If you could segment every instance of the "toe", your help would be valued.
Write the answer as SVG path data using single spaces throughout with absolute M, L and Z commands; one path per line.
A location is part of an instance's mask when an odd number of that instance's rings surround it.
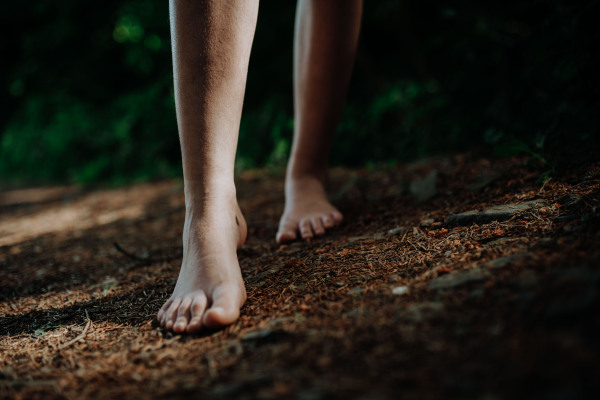
M 217 288 L 213 294 L 213 303 L 209 309 L 206 312 L 202 321 L 203 325 L 209 328 L 219 328 L 231 324 L 239 318 L 240 310 L 239 289 L 231 287 L 223 287 L 221 288 Z
M 177 298 L 175 299 L 174 299 L 171 305 L 166 313 L 165 319 L 165 323 L 164 325 L 166 329 L 170 330 L 173 326 L 175 319 L 177 315 L 177 311 L 182 300 L 181 298 Z
M 325 232 L 325 228 L 324 228 L 320 217 L 315 217 L 311 218 L 311 226 L 315 234 L 319 236 L 324 234 Z
M 185 331 L 189 321 L 190 321 L 190 315 L 189 313 L 193 298 L 190 296 L 186 296 L 181 303 L 178 309 L 177 314 L 173 327 L 173 331 L 177 333 L 181 333 Z
M 313 237 L 314 235 L 312 230 L 311 225 L 310 219 L 304 219 L 300 221 L 299 228 L 301 236 L 304 239 L 308 239 Z
M 291 230 L 286 230 L 288 231 L 279 231 L 276 236 L 276 239 L 278 243 L 283 243 L 290 242 L 296 239 L 297 235 L 295 231 Z
M 277 243 L 283 243 L 292 241 L 297 238 L 296 230 L 297 232 L 297 223 L 293 221 L 288 220 L 287 218 L 283 217 L 276 236 Z
M 343 221 L 343 215 L 338 211 L 334 211 L 331 213 L 331 217 L 333 218 L 335 224 L 338 225 Z
M 197 332 L 202 328 L 202 319 L 206 310 L 207 300 L 206 296 L 203 291 L 195 295 L 190 309 L 191 319 L 186 329 L 188 333 Z
M 335 226 L 335 223 L 332 217 L 326 215 L 321 218 L 323 227 L 326 229 L 327 229 L 331 228 Z
M 166 312 L 170 306 L 172 302 L 172 301 L 170 298 L 161 308 L 157 314 L 157 319 L 162 326 L 163 324 L 163 320 L 166 315 Z

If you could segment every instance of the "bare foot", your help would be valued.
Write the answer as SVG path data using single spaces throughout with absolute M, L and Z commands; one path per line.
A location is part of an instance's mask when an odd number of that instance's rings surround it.
M 240 309 L 246 299 L 246 293 L 237 257 L 236 251 L 246 240 L 247 227 L 234 195 L 223 198 L 214 198 L 197 205 L 187 207 L 183 236 L 183 260 L 179 276 L 173 294 L 156 315 L 162 327 L 177 333 L 196 332 L 204 328 L 219 328 L 230 324 L 238 319 Z
M 281 218 L 278 231 L 276 237 L 277 242 L 282 243 L 289 242 L 298 238 L 298 232 L 303 239 L 309 239 L 315 236 L 319 236 L 324 234 L 326 230 L 340 224 L 343 219 L 342 215 L 329 201 L 322 181 L 314 177 L 306 176 L 301 178 L 288 178 L 286 185 L 286 202 L 284 212 Z

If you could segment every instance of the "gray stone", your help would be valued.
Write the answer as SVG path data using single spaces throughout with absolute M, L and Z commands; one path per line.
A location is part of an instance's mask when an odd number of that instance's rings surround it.
M 420 224 L 420 225 L 424 227 L 428 227 L 434 224 L 435 220 L 436 219 L 432 218 L 428 217 L 428 218 L 423 219 Z
M 400 286 L 392 288 L 392 294 L 397 295 L 403 295 L 407 293 L 408 293 L 408 287 L 406 286 Z
M 241 341 L 245 346 L 250 347 L 255 347 L 260 346 L 266 344 L 278 342 L 292 336 L 292 333 L 281 329 L 267 329 L 265 330 L 260 330 L 254 331 L 247 333 L 241 337 Z
M 280 329 L 286 324 L 291 321 L 291 318 L 287 317 L 279 317 L 269 321 L 269 324 L 271 328 L 276 329 Z
M 470 283 L 486 280 L 489 275 L 489 271 L 479 268 L 475 268 L 467 271 L 454 274 L 448 274 L 440 276 L 434 279 L 429 283 L 428 287 L 433 290 L 440 290 L 451 289 Z
M 513 254 L 495 259 L 482 264 L 482 267 L 487 268 L 491 268 L 493 269 L 506 267 L 506 266 L 520 262 L 530 257 L 529 253 L 516 253 L 518 254 Z
M 400 226 L 389 230 L 387 232 L 388 235 L 397 235 L 402 234 L 408 231 L 408 228 L 404 226 Z
M 540 207 L 544 204 L 543 200 L 534 200 L 521 203 L 509 204 L 495 206 L 482 211 L 473 210 L 457 214 L 453 214 L 448 217 L 445 222 L 446 225 L 459 225 L 463 226 L 475 223 L 480 224 L 484 224 L 496 221 L 503 221 L 509 219 L 515 214 L 534 208 Z
M 437 187 L 438 171 L 434 170 L 424 178 L 415 180 L 410 183 L 409 190 L 410 194 L 419 201 L 425 201 L 430 199 L 437 194 Z

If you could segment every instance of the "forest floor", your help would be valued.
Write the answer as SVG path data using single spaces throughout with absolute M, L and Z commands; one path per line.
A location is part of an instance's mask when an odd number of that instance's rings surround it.
M 496 159 L 471 153 L 376 169 L 335 169 L 332 174 L 332 198 L 346 217 L 343 225 L 312 241 L 279 246 L 273 241 L 283 203 L 283 178 L 264 170 L 243 172 L 238 178 L 238 196 L 249 225 L 249 240 L 238 252 L 249 296 L 238 322 L 225 329 L 194 335 L 174 335 L 159 328 L 153 317 L 172 291 L 179 269 L 184 205 L 181 182 L 167 181 L 116 189 L 86 190 L 69 186 L 0 191 L 0 397 L 18 399 L 193 398 L 216 399 L 412 399 L 439 398 L 492 399 L 596 399 L 600 389 L 600 161 L 573 165 L 543 179 L 544 168 L 523 158 Z M 504 205 L 487 212 L 460 214 Z

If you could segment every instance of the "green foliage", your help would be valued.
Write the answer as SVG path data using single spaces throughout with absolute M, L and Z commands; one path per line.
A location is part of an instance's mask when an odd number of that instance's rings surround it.
M 499 155 L 529 154 L 544 164 L 554 164 L 559 158 L 575 158 L 598 149 L 599 118 L 598 54 L 593 50 L 600 39 L 595 20 L 599 2 L 532 1 L 454 2 L 403 0 L 365 2 L 361 41 L 347 105 L 342 116 L 332 154 L 332 164 L 369 165 L 402 161 L 428 154 L 487 144 Z M 165 1 L 133 0 L 106 3 L 90 12 L 87 2 L 41 0 L 34 4 L 9 2 L 0 17 L 4 31 L 3 54 L 14 55 L 0 67 L 5 96 L 0 97 L 0 182 L 125 182 L 175 176 L 180 172 L 180 157 L 172 90 L 168 7 Z M 291 76 L 294 2 L 266 2 L 262 4 L 252 54 L 238 148 L 237 169 L 262 166 L 284 167 L 292 140 L 293 128 L 292 81 Z
M 65 181 L 87 183 L 103 181 L 122 182 L 177 175 L 179 171 L 178 147 L 170 70 L 170 54 L 168 44 L 168 22 L 166 5 L 151 1 L 141 1 L 111 4 L 96 13 L 76 2 L 63 2 L 58 8 L 54 2 L 41 1 L 32 9 L 13 10 L 30 16 L 31 28 L 17 41 L 19 55 L 9 72 L 9 90 L 16 105 L 13 113 L 1 115 L 4 128 L 0 140 L 0 181 L 9 182 L 32 181 Z

